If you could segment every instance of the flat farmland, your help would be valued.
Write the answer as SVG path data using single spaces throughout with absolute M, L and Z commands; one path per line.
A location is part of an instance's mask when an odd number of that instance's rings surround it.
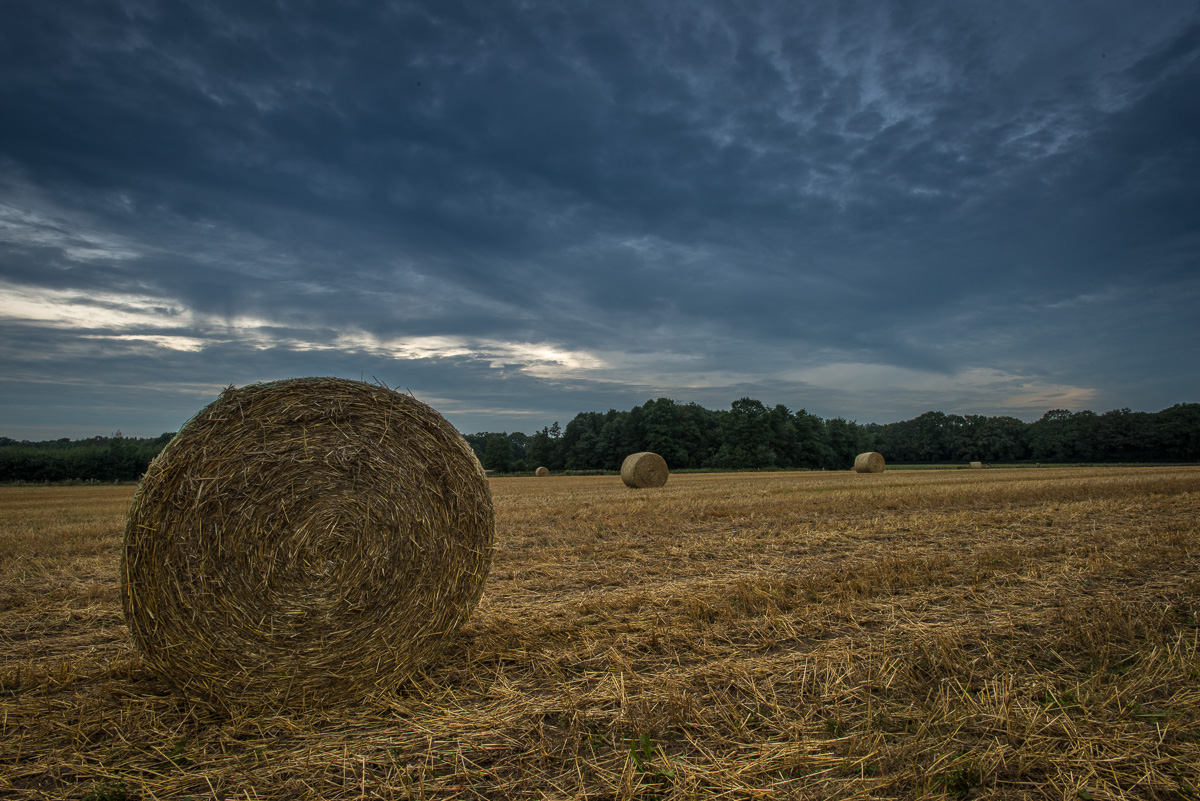
M 496 553 L 484 595 L 472 618 L 438 661 L 411 684 L 371 705 L 266 716 L 220 714 L 178 698 L 141 664 L 124 623 L 119 596 L 118 554 L 133 487 L 0 487 L 0 797 L 22 799 L 569 799 L 856 799 L 860 798 L 1197 799 L 1200 791 L 1200 467 L 1138 467 L 673 475 L 661 490 L 629 490 L 615 477 L 493 478 L 497 520 Z

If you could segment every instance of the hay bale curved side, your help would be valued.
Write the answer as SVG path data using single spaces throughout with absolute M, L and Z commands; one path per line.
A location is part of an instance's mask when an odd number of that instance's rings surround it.
M 457 431 L 431 407 L 385 387 L 340 379 L 310 377 L 228 389 L 190 420 L 149 467 L 131 505 L 121 559 L 122 605 L 135 642 L 148 666 L 187 697 L 229 707 L 272 709 L 356 700 L 395 687 L 433 659 L 471 613 L 482 592 L 494 548 L 494 516 L 489 485 L 476 457 Z
M 538 466 L 535 471 L 535 476 L 540 477 L 546 477 L 550 475 L 550 471 L 545 466 Z
M 667 481 L 669 474 L 667 463 L 660 455 L 650 452 L 642 452 L 632 454 L 626 457 L 622 464 L 621 471 L 621 478 L 625 485 L 632 488 L 655 488 L 663 486 Z
M 855 460 L 853 470 L 858 473 L 879 473 L 885 471 L 885 461 L 883 456 L 876 452 L 867 452 L 858 455 Z

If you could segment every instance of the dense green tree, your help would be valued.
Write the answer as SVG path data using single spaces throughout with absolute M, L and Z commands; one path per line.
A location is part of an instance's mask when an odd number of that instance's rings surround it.
M 915 460 L 933 462 L 951 459 L 951 449 L 959 427 L 958 422 L 942 412 L 930 411 L 917 417 L 914 421 L 917 435 Z
M 950 461 L 1010 462 L 1026 458 L 1028 454 L 1026 439 L 1026 423 L 1011 417 L 987 417 L 979 415 L 967 415 L 963 417 L 952 416 L 948 418 L 954 420 L 956 428 L 950 449 L 945 458 Z
M 9 438 L 0 439 L 0 481 L 52 482 L 61 481 L 131 481 L 139 479 L 153 458 L 161 451 L 174 435 L 169 432 L 155 438 L 127 438 L 118 432 L 112 436 L 73 441 L 66 438 L 41 442 L 18 442 Z
M 517 462 L 526 462 L 529 439 L 527 435 L 521 432 L 511 432 L 508 436 L 511 457 L 514 470 L 523 469 L 516 466 Z
M 704 408 L 696 403 L 689 403 L 682 406 L 680 420 L 683 441 L 687 443 L 688 457 L 687 467 L 700 468 L 712 467 L 718 445 L 717 436 L 719 416 L 717 412 Z
M 1098 441 L 1099 415 L 1090 410 L 1082 410 L 1070 416 L 1069 425 L 1070 434 L 1075 450 L 1074 459 L 1078 461 L 1094 461 L 1102 458 L 1102 451 Z
M 605 415 L 603 423 L 597 436 L 595 448 L 595 458 L 600 469 L 611 470 L 619 469 L 624 459 L 629 453 L 634 452 L 627 443 L 630 438 L 626 431 L 627 414 L 610 409 Z
M 1038 421 L 1031 425 L 1027 435 L 1032 459 L 1044 461 L 1064 461 L 1074 457 L 1074 446 L 1070 423 L 1072 414 L 1069 410 L 1061 409 L 1048 410 Z
M 635 406 L 627 413 L 622 413 L 610 410 L 609 417 L 616 416 L 620 418 L 621 422 L 620 429 L 621 435 L 617 458 L 615 460 L 615 468 L 619 469 L 625 457 L 632 453 L 641 452 L 647 450 L 646 446 L 645 413 L 641 406 Z
M 490 434 L 486 432 L 470 434 L 463 435 L 464 439 L 471 448 L 478 460 L 482 463 L 487 439 Z
M 513 462 L 511 444 L 507 434 L 501 433 L 487 435 L 482 464 L 485 469 L 501 472 L 509 472 Z
M 590 429 L 583 429 L 566 456 L 566 468 L 572 470 L 586 470 L 601 469 L 601 461 L 596 447 L 599 436 Z
M 1096 427 L 1094 436 L 1097 450 L 1106 461 L 1129 461 L 1153 459 L 1153 449 L 1152 418 L 1144 413 L 1136 413 L 1127 408 L 1105 412 L 1095 422 Z
M 688 426 L 683 409 L 671 399 L 661 398 L 647 402 L 643 407 L 643 440 L 641 450 L 647 450 L 661 455 L 669 466 L 678 469 L 697 466 L 694 462 L 694 451 L 697 434 L 693 427 Z
M 792 468 L 797 466 L 797 443 L 795 421 L 791 411 L 785 405 L 778 404 L 767 411 L 767 421 L 769 429 L 769 443 L 771 463 L 775 466 L 783 468 Z
M 801 409 L 793 415 L 794 446 L 793 466 L 814 469 L 821 467 L 832 460 L 832 453 L 829 447 L 827 435 L 822 419 Z
M 1200 461 L 1200 403 L 1177 404 L 1154 415 L 1150 435 L 1155 453 L 1168 460 L 1185 461 Z
M 766 467 L 775 465 L 777 458 L 773 445 L 773 434 L 770 414 L 762 402 L 745 397 L 731 403 L 731 409 L 722 415 L 719 428 L 720 444 L 713 462 L 718 467 L 729 469 L 741 469 L 755 467 Z
M 565 462 L 562 452 L 562 432 L 557 420 L 552 426 L 543 428 L 530 437 L 527 449 L 527 461 L 534 468 L 544 465 L 548 470 L 557 471 L 562 470 Z
M 601 462 L 596 449 L 600 430 L 604 424 L 604 415 L 594 412 L 584 412 L 576 415 L 566 426 L 562 439 L 562 448 L 566 470 L 589 470 L 600 469 Z
M 989 417 L 986 429 L 987 460 L 1008 462 L 1028 459 L 1029 451 L 1026 434 L 1027 426 L 1022 420 L 1009 416 Z
M 902 421 L 876 427 L 874 435 L 878 443 L 876 450 L 883 454 L 888 461 L 899 462 L 916 462 L 914 455 L 917 451 L 917 440 L 915 428 L 911 421 Z
M 827 469 L 839 470 L 848 469 L 852 466 L 857 455 L 866 450 L 866 432 L 856 424 L 839 417 L 830 419 L 825 421 L 826 438 L 828 449 L 825 460 L 822 465 Z

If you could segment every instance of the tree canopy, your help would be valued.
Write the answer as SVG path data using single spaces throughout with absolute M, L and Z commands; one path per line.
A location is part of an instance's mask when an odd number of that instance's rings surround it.
M 0 482 L 134 481 L 140 478 L 151 461 L 175 435 L 169 432 L 154 438 L 126 438 L 119 431 L 112 436 L 101 436 L 80 440 L 61 439 L 38 442 L 18 441 L 0 436 Z
M 745 397 L 734 401 L 728 410 L 715 411 L 661 397 L 626 411 L 580 412 L 561 429 L 557 422 L 532 434 L 474 434 L 467 437 L 486 468 L 503 471 L 503 463 L 529 470 L 542 465 L 553 471 L 616 471 L 627 454 L 649 450 L 664 457 L 672 469 L 849 469 L 858 453 L 875 450 L 893 463 L 1002 462 L 1157 462 L 1200 461 L 1200 404 L 1180 404 L 1154 414 L 1122 409 L 1099 414 L 1089 411 L 1050 410 L 1037 422 L 1027 423 L 1009 416 L 956 415 L 932 410 L 910 420 L 886 424 L 861 424 L 838 417 L 826 419 L 781 405 L 770 408 L 756 399 Z M 508 439 L 508 453 L 502 453 L 502 439 Z
M 671 469 L 849 469 L 858 453 L 878 450 L 890 463 L 909 464 L 961 462 L 1200 462 L 1200 403 L 1179 404 L 1155 413 L 1134 412 L 1126 408 L 1102 413 L 1053 409 L 1031 424 L 1009 416 L 956 415 L 932 410 L 910 420 L 884 424 L 861 424 L 838 417 L 823 419 L 802 409 L 792 411 L 782 404 L 771 407 L 746 396 L 733 402 L 729 409 L 716 411 L 666 398 L 650 400 L 627 411 L 580 412 L 562 428 L 558 422 L 527 435 L 521 432 L 484 432 L 464 435 L 486 469 L 500 473 L 530 471 L 541 465 L 553 471 L 616 471 L 631 452 L 652 451 L 664 457 Z M 171 432 L 152 438 L 128 438 L 117 434 L 80 440 L 18 441 L 0 436 L 0 482 L 135 481 L 173 436 Z

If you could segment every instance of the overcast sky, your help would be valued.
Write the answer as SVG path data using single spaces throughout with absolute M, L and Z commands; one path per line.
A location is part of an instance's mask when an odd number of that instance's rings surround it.
M 928 410 L 1037 419 L 1050 408 L 1155 410 L 1200 399 L 1200 15 L 1196 0 L 801 2 L 494 0 L 408 2 L 6 1 L 0 26 L 0 435 L 28 439 L 105 434 L 154 435 L 176 429 L 224 387 L 302 375 L 377 379 L 432 404 L 462 431 L 532 431 L 588 410 L 626 409 L 659 396 L 721 409 L 742 396 L 864 423 L 906 420 Z

